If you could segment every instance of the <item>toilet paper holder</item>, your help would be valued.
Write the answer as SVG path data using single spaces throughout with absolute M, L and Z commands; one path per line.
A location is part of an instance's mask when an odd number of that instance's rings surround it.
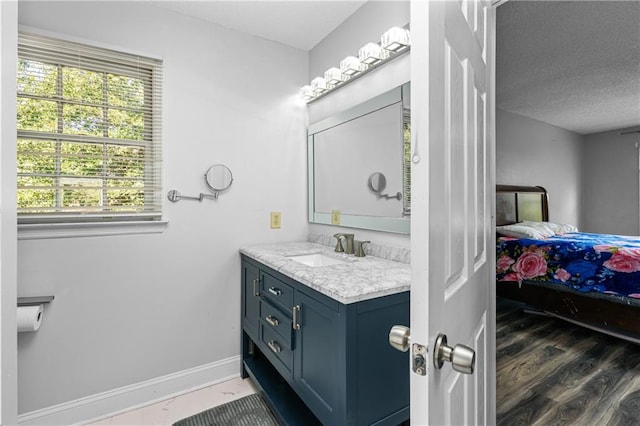
M 49 303 L 54 300 L 55 296 L 37 296 L 33 297 L 17 297 L 17 306 L 30 306 L 44 304 Z

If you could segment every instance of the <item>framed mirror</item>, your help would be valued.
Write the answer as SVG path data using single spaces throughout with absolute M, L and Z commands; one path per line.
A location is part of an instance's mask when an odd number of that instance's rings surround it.
M 407 83 L 354 107 L 329 117 L 310 126 L 308 130 L 309 222 L 408 234 L 410 229 L 410 108 L 410 85 Z M 393 196 L 372 196 L 371 184 L 379 185 L 380 175 L 384 177 L 385 190 Z M 376 182 L 371 182 L 371 176 L 377 176 Z

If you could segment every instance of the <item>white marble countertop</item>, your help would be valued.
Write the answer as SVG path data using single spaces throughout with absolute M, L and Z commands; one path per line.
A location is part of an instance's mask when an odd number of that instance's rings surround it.
M 342 253 L 336 253 L 331 247 L 309 242 L 298 242 L 294 243 L 267 244 L 244 247 L 240 249 L 241 253 L 305 285 L 342 303 L 347 304 L 402 292 L 410 290 L 411 274 L 410 265 L 371 256 L 359 257 Z M 320 253 L 346 261 L 340 264 L 315 267 L 307 266 L 289 258 L 291 256 L 310 254 Z

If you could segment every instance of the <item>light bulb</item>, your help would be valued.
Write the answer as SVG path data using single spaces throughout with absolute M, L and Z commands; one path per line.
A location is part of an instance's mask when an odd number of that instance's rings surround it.
M 315 96 L 313 90 L 310 85 L 305 85 L 300 89 L 299 94 L 299 95 L 303 100 L 308 101 L 314 98 Z
M 336 85 L 341 83 L 348 79 L 348 76 L 345 76 L 339 68 L 333 67 L 327 70 L 324 74 L 324 77 L 327 83 L 332 85 Z
M 325 92 L 331 88 L 333 87 L 329 85 L 324 78 L 320 77 L 317 77 L 311 81 L 311 87 L 315 96 L 317 96 Z
M 344 75 L 351 76 L 363 71 L 367 69 L 367 65 L 362 63 L 359 59 L 353 56 L 348 56 L 340 62 L 340 70 Z
M 404 28 L 396 27 L 392 27 L 384 33 L 381 37 L 381 46 L 385 49 L 391 51 L 397 51 L 402 50 L 410 45 L 410 34 L 408 30 Z
M 375 43 L 368 43 L 359 50 L 359 60 L 363 63 L 371 65 L 381 61 L 382 60 L 387 58 L 389 54 L 388 51 L 384 50 L 381 46 Z

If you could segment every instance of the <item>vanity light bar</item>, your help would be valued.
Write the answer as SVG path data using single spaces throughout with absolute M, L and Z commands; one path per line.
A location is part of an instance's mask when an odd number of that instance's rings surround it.
M 299 96 L 307 103 L 319 98 L 334 89 L 340 87 L 345 83 L 367 73 L 410 49 L 410 33 L 408 29 L 399 27 L 392 27 L 383 34 L 379 43 L 368 43 L 359 50 L 358 57 L 349 56 L 342 60 L 339 68 L 335 67 L 330 68 L 324 73 L 324 77 L 315 77 L 310 84 L 302 87 L 299 92 Z

